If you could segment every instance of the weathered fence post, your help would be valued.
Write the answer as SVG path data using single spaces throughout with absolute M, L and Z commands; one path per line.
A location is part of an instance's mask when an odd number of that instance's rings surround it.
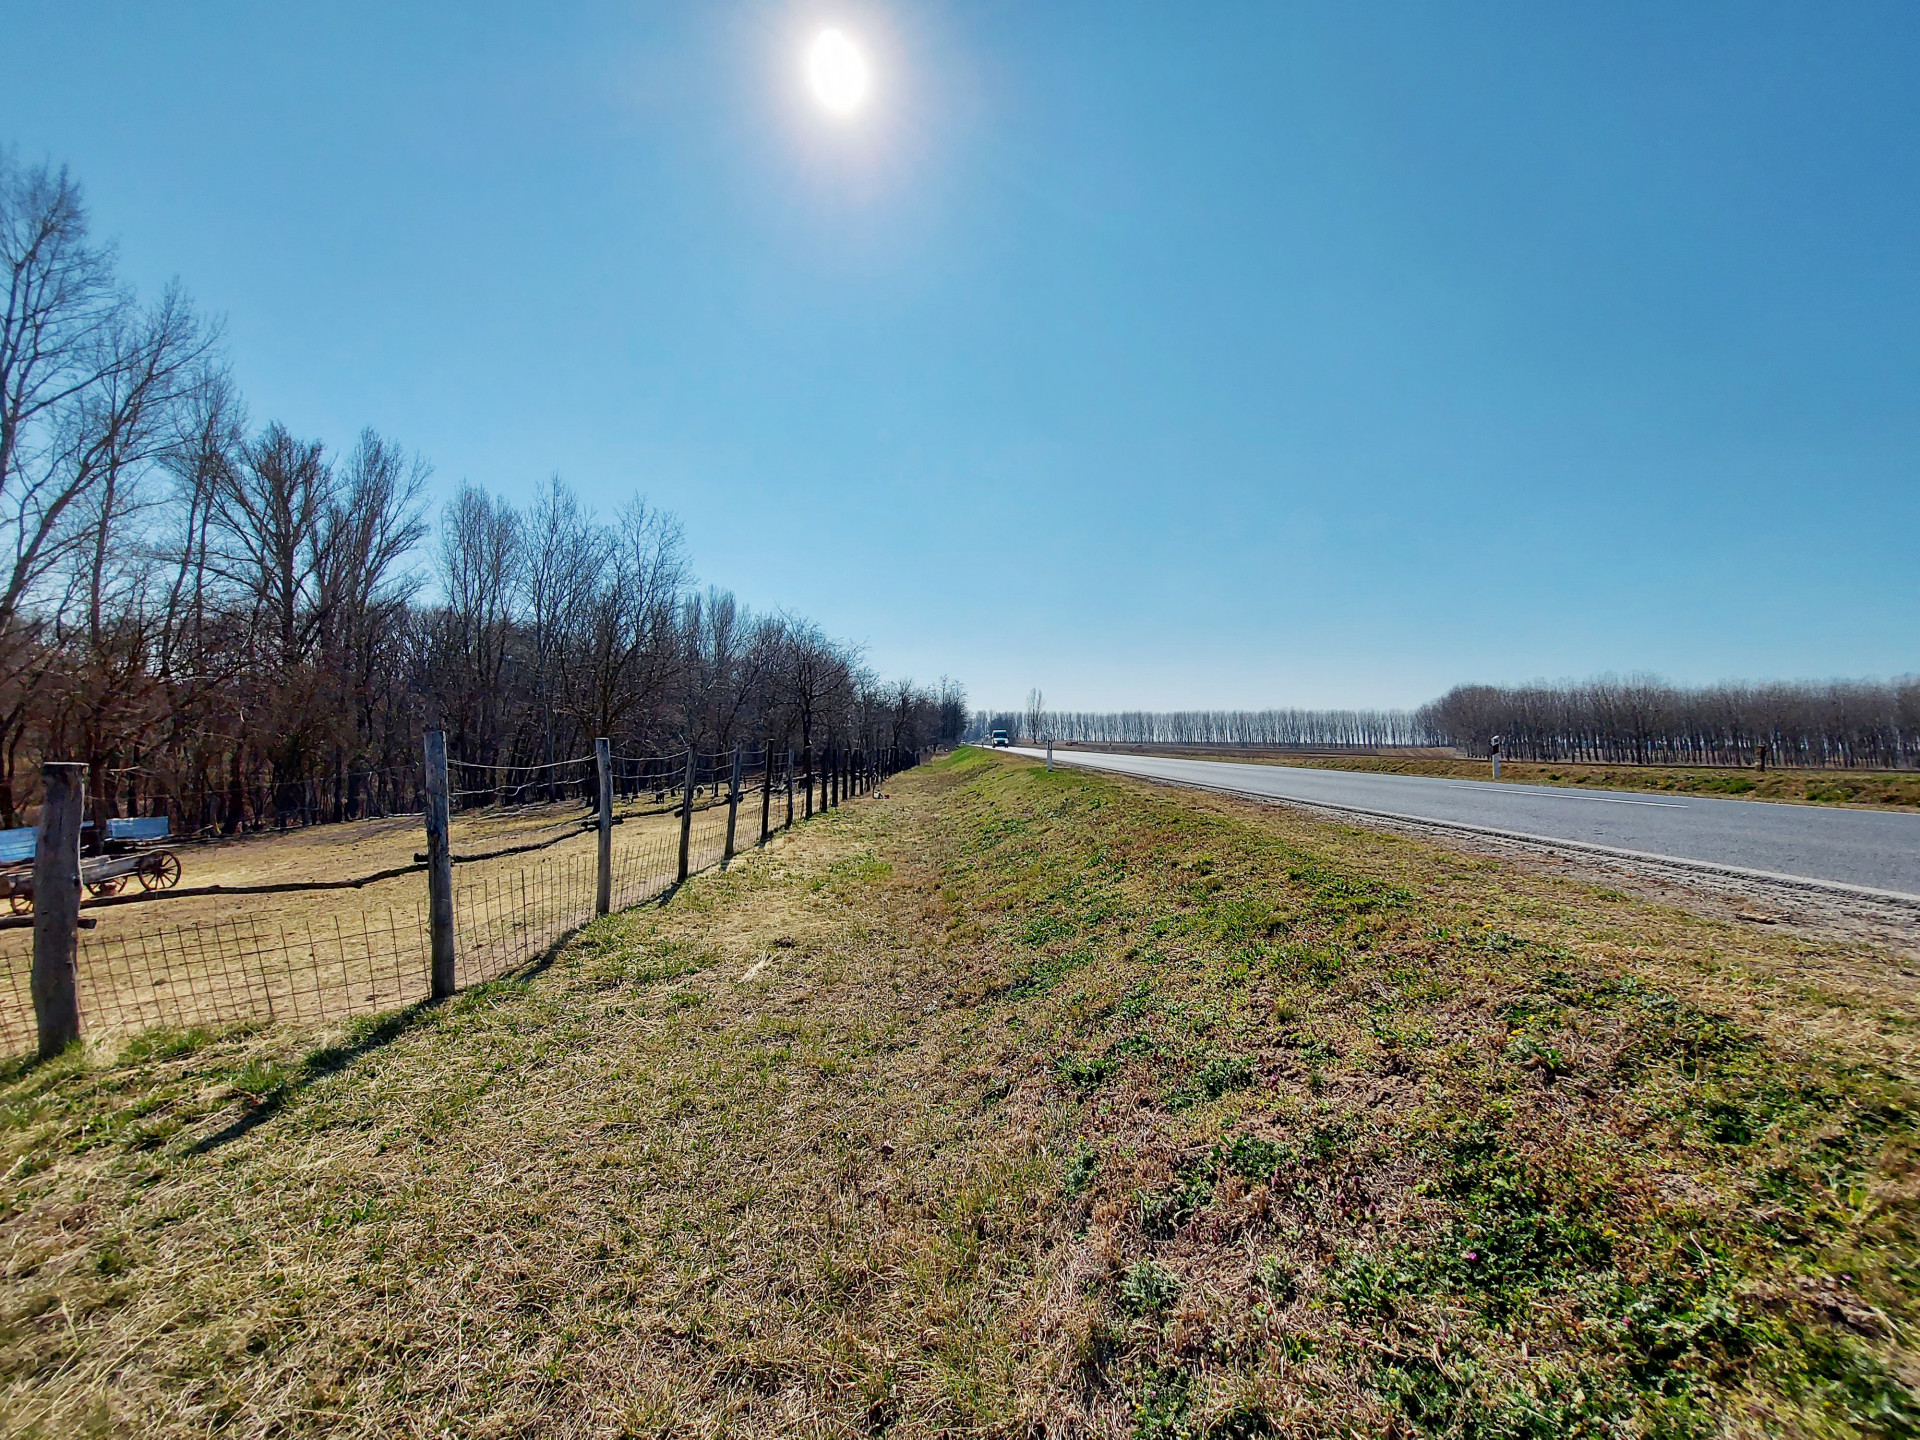
M 813 797 L 814 783 L 812 746 L 803 746 L 802 764 L 803 768 L 804 800 L 803 819 L 811 819 L 814 812 Z
M 595 910 L 596 915 L 607 915 L 611 908 L 611 846 L 613 777 L 610 738 L 600 737 L 595 739 L 595 754 L 597 773 L 597 864 Z
M 736 822 L 740 798 L 741 762 L 741 750 L 736 746 L 732 754 L 731 773 L 728 791 L 728 815 L 723 860 L 730 861 L 735 852 Z
M 454 994 L 456 949 L 449 822 L 449 795 L 445 731 L 438 730 L 425 731 L 424 748 L 426 794 L 425 819 L 427 835 L 431 993 L 436 998 Z
M 773 747 L 770 740 L 765 747 L 764 762 L 762 809 L 759 842 L 763 846 L 769 838 L 770 812 L 774 756 Z
M 788 748 L 785 752 L 784 775 L 785 797 L 785 828 L 790 830 L 794 822 L 794 759 L 792 750 Z
M 697 752 L 690 744 L 682 802 L 678 860 L 678 882 L 685 882 L 689 875 L 690 849 L 690 837 L 697 770 Z
M 38 827 L 33 873 L 33 952 L 30 983 L 38 1030 L 38 1053 L 43 1060 L 59 1054 L 80 1037 L 77 986 L 77 939 L 81 880 L 80 841 L 86 766 L 76 762 L 47 762 L 42 766 L 45 798 Z

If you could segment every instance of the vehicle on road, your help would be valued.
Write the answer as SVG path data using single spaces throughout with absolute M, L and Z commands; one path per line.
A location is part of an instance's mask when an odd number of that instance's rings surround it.
M 997 748 L 1004 748 L 1010 745 L 1008 733 L 1005 729 L 993 729 L 991 736 L 992 745 Z

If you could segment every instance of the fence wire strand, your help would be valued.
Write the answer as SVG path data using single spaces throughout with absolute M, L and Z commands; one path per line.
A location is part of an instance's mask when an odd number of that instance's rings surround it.
M 263 913 L 126 932 L 81 931 L 76 977 L 84 1038 L 98 1042 L 157 1027 L 189 1029 L 249 1022 L 326 1023 L 422 1001 L 430 994 L 428 907 L 424 894 L 414 901 L 280 920 Z M 456 981 L 460 989 L 508 976 L 550 954 L 568 935 L 594 919 L 597 858 L 589 852 L 544 857 L 517 868 L 455 883 Z M 615 758 L 616 805 L 610 857 L 610 909 L 628 909 L 666 895 L 678 881 L 688 754 Z M 735 834 L 736 853 L 760 844 L 763 801 L 769 837 L 824 807 L 825 770 L 776 754 L 770 772 L 764 754 L 743 753 Z M 692 814 L 686 830 L 688 874 L 711 868 L 725 858 L 733 751 L 696 757 Z M 31 931 L 20 930 L 0 953 L 0 1050 L 30 1050 L 36 1038 L 31 989 Z M 788 776 L 796 788 L 814 793 L 813 803 L 788 810 Z

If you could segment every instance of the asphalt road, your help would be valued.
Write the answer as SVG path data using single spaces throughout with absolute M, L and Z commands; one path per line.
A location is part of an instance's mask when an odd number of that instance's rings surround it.
M 1384 816 L 1444 823 L 1775 875 L 1829 882 L 1920 897 L 1920 813 L 1822 808 L 1743 800 L 1642 794 L 1125 754 L 1056 750 L 1057 762 L 1212 788 L 1363 811 Z M 1017 749 L 1017 753 L 1043 758 L 1043 750 Z

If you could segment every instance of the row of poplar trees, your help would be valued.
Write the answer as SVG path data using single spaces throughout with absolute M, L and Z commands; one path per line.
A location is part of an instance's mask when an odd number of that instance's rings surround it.
M 1418 712 L 1418 723 L 1438 741 L 1484 756 L 1497 735 L 1505 754 L 1523 759 L 1648 764 L 1764 765 L 1854 768 L 1911 768 L 1920 766 L 1920 678 L 1811 682 L 1731 682 L 1684 688 L 1650 676 L 1603 676 L 1588 680 L 1506 687 L 1461 685 Z
M 1502 752 L 1512 758 L 1560 762 L 1845 768 L 1920 768 L 1920 675 L 1884 680 L 1725 682 L 1688 688 L 1651 676 L 1603 677 L 1515 686 L 1462 685 L 1415 711 L 1329 710 L 1071 712 L 1046 710 L 1035 690 L 1024 712 L 974 712 L 966 731 L 968 739 L 983 739 L 998 727 L 1014 737 L 1084 743 L 1364 749 L 1442 747 L 1485 758 L 1498 738 Z

